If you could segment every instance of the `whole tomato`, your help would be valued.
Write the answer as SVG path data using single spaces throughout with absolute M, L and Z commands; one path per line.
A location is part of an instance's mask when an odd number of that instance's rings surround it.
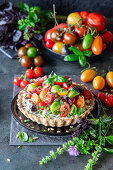
M 52 49 L 52 48 L 54 44 L 54 42 L 50 39 L 46 41 L 46 47 L 50 49 Z
M 62 23 L 60 24 L 59 24 L 56 26 L 51 29 L 62 29 L 66 26 L 68 25 L 66 23 Z
M 105 42 L 107 44 L 111 43 L 113 38 L 113 34 L 109 31 L 105 31 L 102 35 L 103 42 Z
M 25 80 L 22 80 L 20 84 L 21 89 L 22 88 L 25 88 L 29 83 L 30 85 L 29 81 Z
M 14 79 L 14 83 L 16 86 L 20 86 L 20 84 L 22 80 L 23 79 L 18 78 L 20 77 L 15 77 Z
M 21 59 L 21 65 L 26 68 L 28 68 L 32 66 L 33 64 L 33 63 L 32 59 L 27 56 L 23 56 Z
M 101 76 L 96 76 L 93 80 L 93 87 L 97 90 L 102 90 L 103 89 L 105 85 L 105 81 L 103 77 Z
M 61 41 L 62 37 L 60 34 L 61 34 L 61 32 L 57 30 L 53 30 L 50 35 L 50 37 L 53 42 L 57 42 Z
M 77 35 L 72 33 L 66 32 L 65 32 L 63 36 L 64 42 L 66 45 L 71 45 L 75 43 L 77 39 Z
M 107 96 L 107 97 L 104 102 L 105 102 L 105 105 L 109 107 L 113 107 L 113 97 L 109 96 Z
M 46 41 L 51 39 L 50 36 L 50 35 L 53 30 L 54 29 L 52 29 L 48 30 L 45 34 L 44 38 L 45 42 L 46 42 Z
M 67 23 L 71 25 L 74 25 L 75 27 L 79 24 L 82 24 L 82 18 L 78 12 L 74 12 L 74 13 L 69 14 L 67 18 Z
M 37 67 L 34 68 L 34 73 L 35 77 L 40 77 L 43 73 L 43 69 L 42 68 L 37 66 Z
M 113 72 L 108 72 L 106 76 L 106 80 L 109 87 L 113 88 Z
M 103 43 L 103 48 L 102 49 L 103 51 L 106 50 L 107 46 L 106 43 Z
M 103 102 L 104 102 L 106 98 L 106 95 L 103 93 L 98 93 L 98 97 L 102 103 Z
M 34 77 L 34 71 L 31 69 L 27 69 L 25 73 L 26 77 L 30 79 Z
M 92 81 L 95 77 L 96 75 L 96 71 L 92 69 L 88 69 L 86 70 L 81 74 L 80 79 L 84 82 L 88 82 Z
M 82 43 L 83 42 L 79 42 L 74 45 L 74 46 L 82 52 L 88 50 L 92 50 L 90 48 L 86 49 L 83 48 Z
M 86 18 L 85 23 L 86 25 L 95 27 L 97 30 L 97 32 L 101 32 L 105 30 L 106 24 L 106 19 L 102 14 L 96 13 L 90 13 Z
M 26 47 L 23 47 L 19 48 L 18 53 L 18 55 L 21 59 L 24 55 L 25 57 L 27 53 L 27 48 Z
M 55 52 L 61 54 L 61 50 L 63 46 L 63 43 L 61 42 L 57 42 L 53 45 L 52 50 Z
M 84 26 L 76 26 L 74 30 L 76 32 L 74 33 L 78 33 L 76 34 L 81 38 L 83 38 L 84 34 L 85 36 L 86 31 L 86 27 Z
M 100 36 L 96 36 L 93 41 L 91 47 L 92 52 L 96 55 L 97 55 L 101 54 L 103 49 L 103 45 L 102 38 Z
M 85 11 L 81 11 L 80 13 L 81 17 L 85 20 L 89 14 L 89 12 Z

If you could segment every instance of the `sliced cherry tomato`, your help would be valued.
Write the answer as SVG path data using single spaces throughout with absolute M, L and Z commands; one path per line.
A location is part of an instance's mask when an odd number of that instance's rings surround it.
M 76 26 L 74 30 L 76 32 L 74 33 L 78 33 L 76 34 L 81 38 L 83 38 L 86 32 L 86 27 L 84 26 Z
M 15 77 L 17 78 L 14 78 L 14 83 L 16 86 L 20 86 L 20 84 L 22 80 L 22 79 L 19 78 L 19 77 Z
M 40 77 L 43 73 L 43 69 L 40 67 L 35 67 L 34 70 L 35 77 Z
M 104 102 L 106 98 L 106 95 L 103 93 L 98 93 L 98 97 L 102 103 L 103 102 Z
M 89 14 L 89 12 L 85 11 L 81 11 L 80 13 L 81 17 L 85 20 Z
M 39 106 L 39 109 L 43 110 L 45 109 L 40 107 L 46 106 L 46 104 L 43 100 L 42 102 L 40 102 L 38 106 Z
M 31 93 L 29 92 L 28 91 L 26 98 L 30 99 L 31 97 Z
M 34 77 L 34 71 L 31 69 L 27 69 L 25 73 L 26 77 L 30 79 Z
M 35 93 L 33 93 L 31 97 L 31 101 L 36 105 L 38 105 L 40 101 L 40 97 Z
M 47 104 L 51 104 L 53 100 L 53 94 L 49 93 L 47 93 L 44 98 L 44 102 Z
M 63 88 L 59 89 L 58 95 L 63 96 L 68 94 L 68 90 L 67 90 Z
M 49 39 L 49 40 L 46 41 L 46 47 L 50 49 L 52 49 L 52 48 L 54 44 L 54 42 L 53 41 Z
M 76 104 L 76 101 L 74 97 L 70 100 L 72 100 L 72 104 Z
M 62 86 L 63 84 L 63 82 L 54 81 L 56 82 L 53 84 L 58 85 Z
M 31 91 L 33 93 L 40 94 L 40 93 L 42 90 L 43 89 L 39 87 L 34 89 Z
M 76 103 L 77 108 L 83 107 L 82 108 L 86 105 L 85 104 L 84 97 L 79 96 L 79 97 Z
M 30 82 L 26 80 L 22 80 L 20 84 L 21 89 L 22 88 L 25 88 L 29 83 L 30 85 Z
M 83 94 L 85 99 L 89 100 L 92 99 L 92 94 L 89 90 L 85 89 L 84 90 Z
M 105 102 L 106 106 L 111 107 L 113 107 L 113 97 L 109 96 L 105 99 Z
M 36 79 L 33 79 L 34 84 L 38 86 L 40 86 L 47 78 L 47 76 L 42 76 L 44 77 L 40 77 Z
M 102 38 L 104 42 L 108 44 L 112 42 L 113 36 L 113 35 L 110 31 L 106 31 L 102 34 Z
M 48 92 L 51 92 L 51 87 L 50 86 L 44 89 Z
M 64 117 L 68 115 L 67 114 L 70 112 L 71 108 L 70 110 L 70 106 L 66 101 L 65 103 L 61 105 L 60 109 L 61 115 L 60 113 L 60 117 Z
M 64 81 L 63 84 L 63 88 L 67 90 L 71 87 L 69 86 L 68 86 Z
M 43 101 L 45 96 L 47 93 L 48 92 L 44 89 L 40 92 L 40 96 L 39 94 L 41 100 Z

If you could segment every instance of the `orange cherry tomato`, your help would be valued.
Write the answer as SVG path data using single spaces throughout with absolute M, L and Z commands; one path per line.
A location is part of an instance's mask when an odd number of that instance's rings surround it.
M 38 105 L 40 101 L 40 99 L 39 95 L 36 94 L 38 93 L 33 93 L 31 97 L 31 101 L 36 105 Z
M 103 45 L 102 38 L 100 36 L 96 36 L 93 41 L 91 47 L 92 52 L 96 55 L 97 55 L 101 54 L 103 49 Z
M 77 108 L 83 107 L 82 108 L 86 105 L 85 104 L 84 97 L 79 96 L 79 97 L 76 103 Z
M 45 89 L 41 91 L 39 97 L 40 95 L 40 99 L 43 101 L 45 96 L 47 93 L 47 91 Z
M 113 72 L 108 72 L 106 76 L 106 80 L 109 87 L 113 88 Z
M 93 81 L 93 87 L 97 90 L 102 90 L 103 89 L 105 85 L 105 81 L 103 77 L 101 76 L 96 76 Z
M 74 13 L 69 14 L 67 18 L 67 23 L 75 26 L 75 27 L 80 24 L 82 24 L 82 18 L 78 12 L 74 12 Z
M 96 75 L 96 71 L 92 69 L 88 69 L 86 70 L 81 74 L 80 79 L 84 82 L 89 82 L 93 80 Z

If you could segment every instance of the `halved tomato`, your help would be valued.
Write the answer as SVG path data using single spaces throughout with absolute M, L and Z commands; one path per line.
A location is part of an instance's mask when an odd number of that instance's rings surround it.
M 44 80 L 48 79 L 47 78 L 46 74 L 45 76 L 37 78 L 38 79 L 33 79 L 34 84 L 38 86 L 40 86 L 44 81 Z
M 85 89 L 84 90 L 83 94 L 85 99 L 89 100 L 92 99 L 92 94 L 89 90 Z
M 33 93 L 31 97 L 31 101 L 36 105 L 38 105 L 38 104 L 40 101 L 40 97 L 35 93 Z
M 76 103 L 77 108 L 83 107 L 82 108 L 86 105 L 85 104 L 84 97 L 80 96 L 79 97 Z
M 44 102 L 47 104 L 51 104 L 53 100 L 53 94 L 49 93 L 47 93 L 44 98 Z
M 43 110 L 45 109 L 40 107 L 46 106 L 46 104 L 43 100 L 42 102 L 40 102 L 38 106 L 39 106 L 39 109 Z
M 61 111 L 60 117 L 64 117 L 68 115 L 67 114 L 70 112 L 71 108 L 70 110 L 70 105 L 66 102 L 63 103 L 65 104 L 62 104 L 60 108 L 60 113 Z

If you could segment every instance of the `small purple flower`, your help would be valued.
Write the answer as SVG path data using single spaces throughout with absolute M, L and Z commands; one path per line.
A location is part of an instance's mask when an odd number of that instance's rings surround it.
M 19 120 L 22 120 L 22 118 L 23 117 L 19 116 Z
M 69 146 L 68 153 L 69 151 L 69 155 L 73 156 L 77 156 L 81 153 L 77 150 L 76 144 L 73 148 L 73 146 Z

